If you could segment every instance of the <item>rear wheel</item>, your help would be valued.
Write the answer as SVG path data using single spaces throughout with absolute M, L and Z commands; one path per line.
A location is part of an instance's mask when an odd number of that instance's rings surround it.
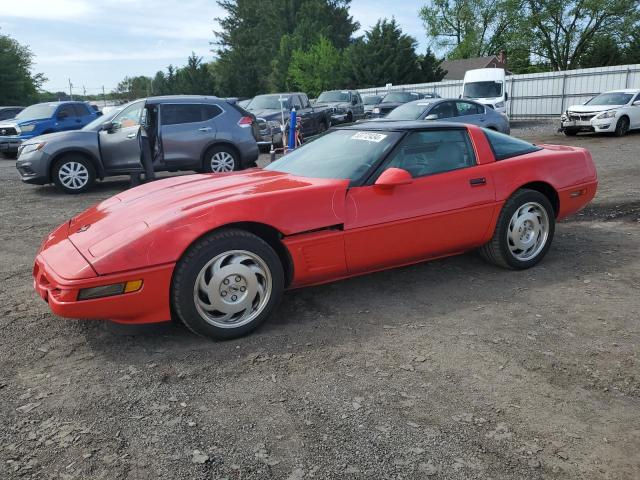
M 89 190 L 95 181 L 96 175 L 95 169 L 92 163 L 88 159 L 81 155 L 75 154 L 66 155 L 55 163 L 52 170 L 52 179 L 58 188 L 69 194 L 76 194 L 85 192 Z
M 497 222 L 493 237 L 490 241 L 479 249 L 481 255 L 488 261 L 504 268 L 517 269 L 524 269 L 534 266 L 544 257 L 552 242 L 555 229 L 555 216 L 553 208 L 546 196 L 536 190 L 522 189 L 515 192 L 504 205 Z
M 240 169 L 240 160 L 236 151 L 229 147 L 222 145 L 212 147 L 206 154 L 203 167 L 206 172 L 219 173 L 229 172 Z
M 257 328 L 270 314 L 281 299 L 284 288 L 284 272 L 279 257 L 269 244 L 257 236 L 242 230 L 223 230 L 212 234 L 197 242 L 177 264 L 172 283 L 172 307 L 179 318 L 189 329 L 200 335 L 218 339 L 232 339 L 246 334 Z
M 620 137 L 621 137 L 627 134 L 629 129 L 630 122 L 628 117 L 621 117 L 618 121 L 616 125 L 615 134 L 615 136 Z

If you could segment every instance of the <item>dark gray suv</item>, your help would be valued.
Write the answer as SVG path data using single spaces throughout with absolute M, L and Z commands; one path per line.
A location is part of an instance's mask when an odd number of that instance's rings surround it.
M 132 102 L 107 117 L 100 117 L 80 130 L 55 133 L 32 138 L 21 145 L 16 165 L 24 183 L 41 184 L 54 183 L 66 193 L 79 193 L 88 190 L 96 179 L 142 171 L 141 154 L 143 147 L 148 146 L 155 171 L 192 170 L 210 172 L 227 172 L 255 166 L 259 153 L 256 138 L 258 131 L 255 117 L 242 108 L 215 97 L 193 96 L 168 96 L 148 98 Z

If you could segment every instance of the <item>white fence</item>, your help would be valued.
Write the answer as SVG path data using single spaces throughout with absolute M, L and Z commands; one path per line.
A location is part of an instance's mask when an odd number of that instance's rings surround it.
M 514 75 L 507 77 L 507 91 L 509 95 L 508 111 L 511 118 L 537 118 L 558 116 L 570 105 L 582 103 L 595 95 L 608 90 L 627 88 L 640 88 L 640 64 L 581 69 L 576 70 Z M 441 97 L 456 98 L 462 93 L 462 80 L 454 80 L 431 83 L 391 86 L 389 91 L 437 92 Z M 359 89 L 360 94 L 381 94 L 387 91 L 386 87 Z

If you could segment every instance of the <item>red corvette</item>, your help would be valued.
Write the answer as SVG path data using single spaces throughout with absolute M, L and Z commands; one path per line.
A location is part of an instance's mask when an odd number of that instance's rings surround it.
M 236 173 L 183 176 L 161 180 L 121 193 L 76 216 L 47 236 L 37 256 L 33 272 L 35 289 L 55 313 L 65 317 L 107 319 L 122 323 L 159 322 L 177 318 L 198 334 L 218 338 L 232 338 L 251 332 L 271 313 L 286 289 L 333 281 L 347 277 L 478 249 L 487 260 L 505 268 L 524 269 L 539 263 L 551 245 L 556 221 L 583 208 L 595 195 L 598 177 L 590 155 L 584 148 L 533 144 L 470 125 L 416 122 L 374 122 L 336 129 L 265 167 Z

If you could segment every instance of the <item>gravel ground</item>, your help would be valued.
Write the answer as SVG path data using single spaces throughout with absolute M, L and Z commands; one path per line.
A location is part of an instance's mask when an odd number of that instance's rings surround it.
M 189 334 L 183 327 L 167 324 L 124 331 L 105 322 L 73 321 L 54 317 L 32 290 L 30 271 L 39 242 L 55 226 L 86 207 L 127 187 L 125 179 L 107 180 L 90 194 L 74 197 L 57 193 L 53 188 L 21 185 L 11 160 L 0 160 L 2 301 L 0 319 L 0 478 L 113 479 L 301 479 L 305 478 L 386 479 L 640 479 L 640 319 L 640 133 L 621 138 L 582 136 L 567 138 L 554 132 L 554 126 L 524 126 L 512 132 L 533 141 L 589 147 L 600 171 L 601 188 L 588 210 L 558 225 L 555 242 L 546 259 L 536 268 L 522 272 L 504 271 L 485 264 L 473 253 L 288 293 L 274 318 L 248 338 L 216 343 Z

